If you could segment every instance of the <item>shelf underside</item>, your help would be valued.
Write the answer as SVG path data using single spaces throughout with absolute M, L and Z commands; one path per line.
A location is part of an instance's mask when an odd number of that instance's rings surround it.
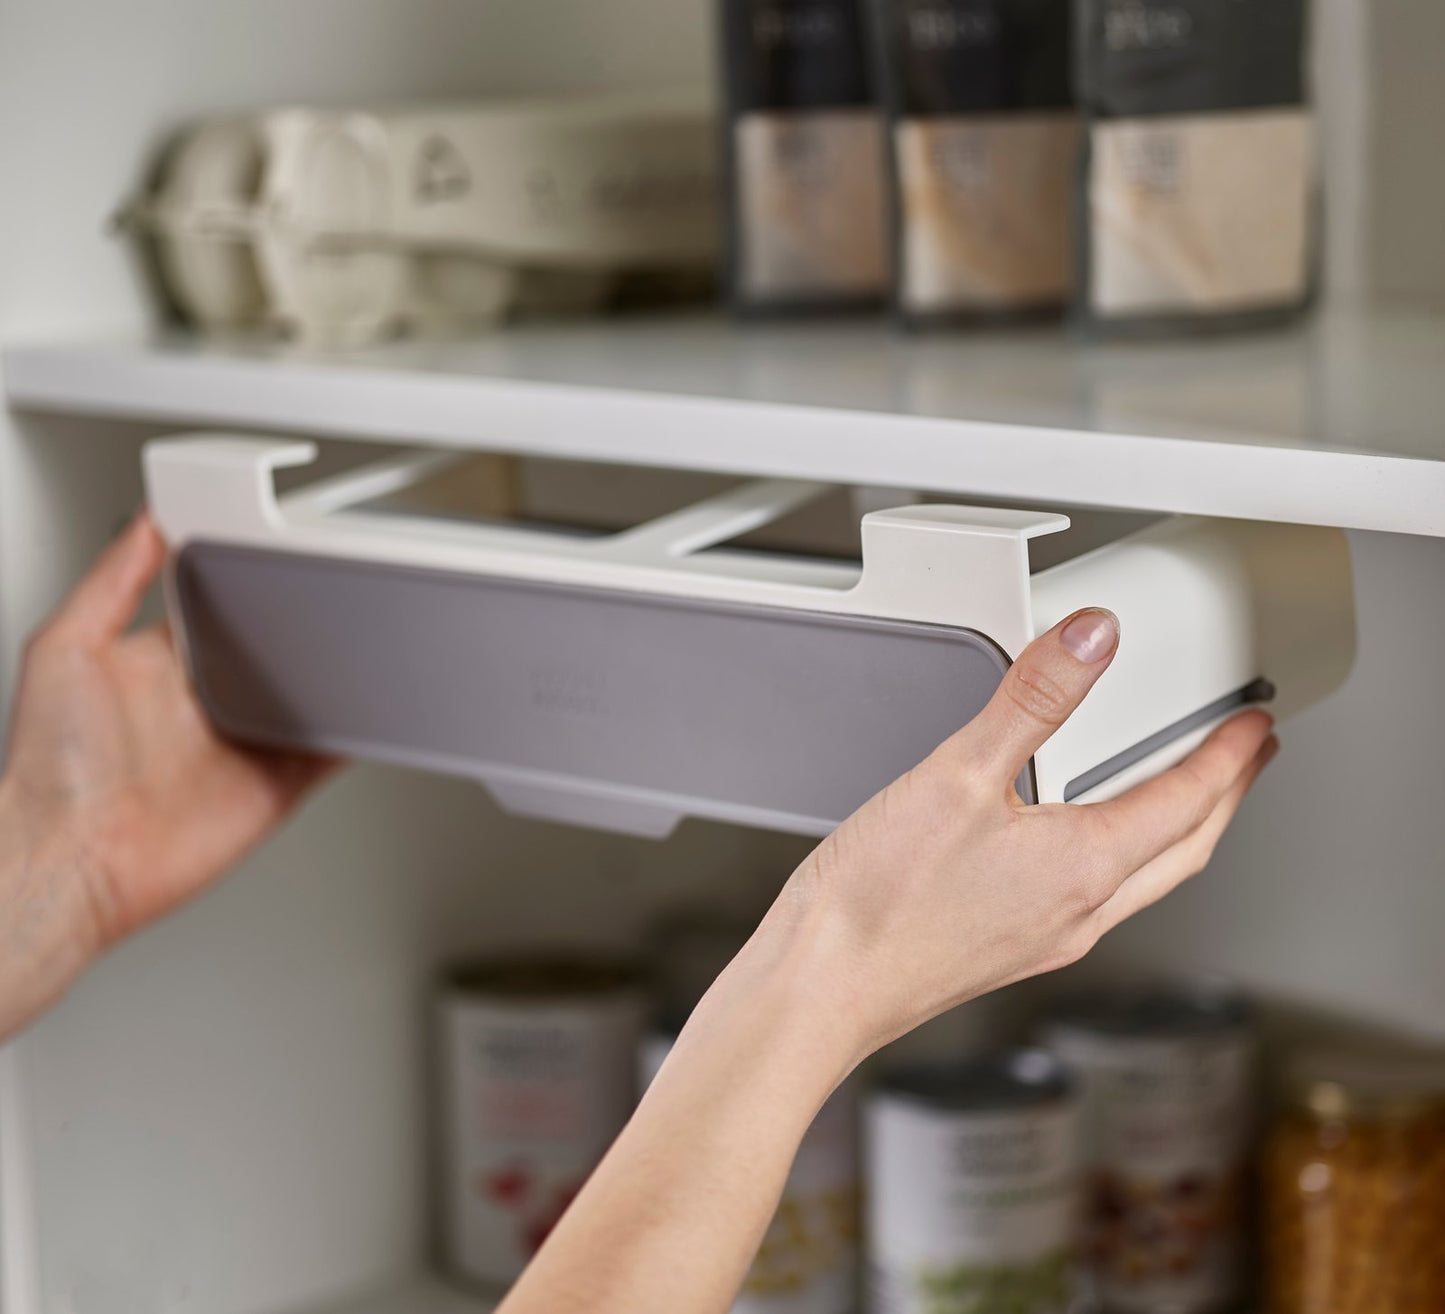
M 738 327 L 712 314 L 522 326 L 452 343 L 407 342 L 332 354 L 269 343 L 222 343 L 179 337 L 79 345 L 13 347 L 4 354 L 5 387 L 12 407 L 194 427 L 209 426 L 440 445 L 717 472 L 811 478 L 1013 500 L 1262 519 L 1445 536 L 1445 315 L 1332 310 L 1293 330 L 1225 339 L 1091 345 L 1058 328 L 910 338 L 875 320 Z

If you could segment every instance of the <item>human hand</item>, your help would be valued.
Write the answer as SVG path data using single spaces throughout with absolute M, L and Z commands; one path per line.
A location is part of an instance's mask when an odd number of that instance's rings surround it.
M 869 1053 L 945 1009 L 1013 981 L 1063 965 L 1084 954 L 1101 934 L 1202 868 L 1246 791 L 1275 749 L 1269 716 L 1254 710 L 1229 721 L 1182 764 L 1115 800 L 1091 805 L 1024 806 L 1013 784 L 1036 751 L 1081 702 L 1113 657 L 1119 634 L 1111 613 L 1090 610 L 1069 618 L 1021 653 L 985 710 L 914 769 L 873 798 L 823 842 L 791 877 L 760 926 L 692 1013 L 635 1116 L 501 1307 L 509 1314 L 659 1310 L 711 1313 L 731 1308 L 807 1127 L 836 1084 Z
M 820 844 L 791 879 L 760 930 L 805 964 L 805 975 L 821 986 L 848 1065 L 955 1004 L 1079 959 L 1110 929 L 1202 869 L 1249 787 L 1277 749 L 1270 716 L 1259 710 L 1246 711 L 1222 726 L 1184 762 L 1108 803 L 1029 806 L 1020 801 L 1013 783 L 1037 750 L 1079 705 L 1114 657 L 1119 635 L 1113 614 L 1090 609 L 1069 618 L 1031 644 L 1010 669 L 987 708 L 913 770 L 883 790 Z
M 321 759 L 245 749 L 221 739 L 201 714 L 165 625 L 128 634 L 127 629 L 164 559 L 164 544 L 150 519 L 142 513 L 104 554 L 27 647 L 14 707 L 4 773 L 0 780 L 0 1037 L 8 1033 L 61 993 L 88 961 L 114 941 L 177 905 L 215 880 L 281 822 L 331 765 Z

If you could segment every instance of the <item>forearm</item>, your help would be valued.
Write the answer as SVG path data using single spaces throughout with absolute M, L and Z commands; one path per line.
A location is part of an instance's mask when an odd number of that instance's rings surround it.
M 813 971 L 797 935 L 768 920 L 695 1011 L 633 1118 L 507 1300 L 498 1314 L 720 1314 L 731 1306 L 774 1211 L 800 1141 L 817 1111 L 857 1058 L 821 995 L 821 974 Z
M 8 778 L 0 777 L 0 1042 L 11 1035 L 64 993 L 98 951 L 93 910 L 88 904 L 84 849 L 69 842 L 66 835 L 40 827 Z

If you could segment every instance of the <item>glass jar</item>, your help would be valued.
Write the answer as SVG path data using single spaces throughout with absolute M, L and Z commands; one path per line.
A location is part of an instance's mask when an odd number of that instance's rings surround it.
M 1267 1148 L 1264 1185 L 1264 1242 L 1269 1314 L 1441 1314 L 1445 1309 L 1445 1088 L 1437 1065 L 1427 1071 L 1418 1064 L 1351 1062 L 1315 1065 L 1315 1075 L 1299 1085 L 1293 1106 L 1276 1123 Z

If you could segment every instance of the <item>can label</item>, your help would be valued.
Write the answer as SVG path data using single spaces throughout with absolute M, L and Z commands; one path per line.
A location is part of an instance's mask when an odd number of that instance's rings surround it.
M 860 1199 L 856 1084 L 848 1080 L 825 1103 L 801 1143 L 779 1204 L 730 1314 L 854 1314 L 858 1307 L 858 1223 Z M 672 1037 L 651 1035 L 642 1049 L 641 1074 L 644 1085 L 655 1075 L 671 1047 Z
M 465 996 L 449 996 L 443 1003 L 446 1204 L 444 1226 L 448 1262 L 459 1276 L 487 1285 L 504 1286 L 518 1277 L 630 1116 L 636 1101 L 635 1057 L 645 1007 L 639 994 L 619 991 L 593 1000 L 554 1002 L 491 1001 Z
M 1252 1131 L 1252 1045 L 1242 1033 L 1173 1038 L 1129 1038 L 1059 1028 L 1050 1037 L 1051 1046 L 1081 1080 L 1086 1168 L 1086 1263 L 1095 1296 L 1106 1309 L 1142 1314 L 1168 1309 L 1173 1314 L 1201 1314 L 1227 1307 L 1238 1298 L 1241 1281 L 1243 1216 L 1248 1148 Z
M 1073 1248 L 1078 1212 L 1077 1114 L 1071 1101 L 994 1113 L 949 1111 L 885 1093 L 873 1097 L 866 1120 L 868 1266 L 872 1314 L 1065 1314 L 1073 1298 Z

